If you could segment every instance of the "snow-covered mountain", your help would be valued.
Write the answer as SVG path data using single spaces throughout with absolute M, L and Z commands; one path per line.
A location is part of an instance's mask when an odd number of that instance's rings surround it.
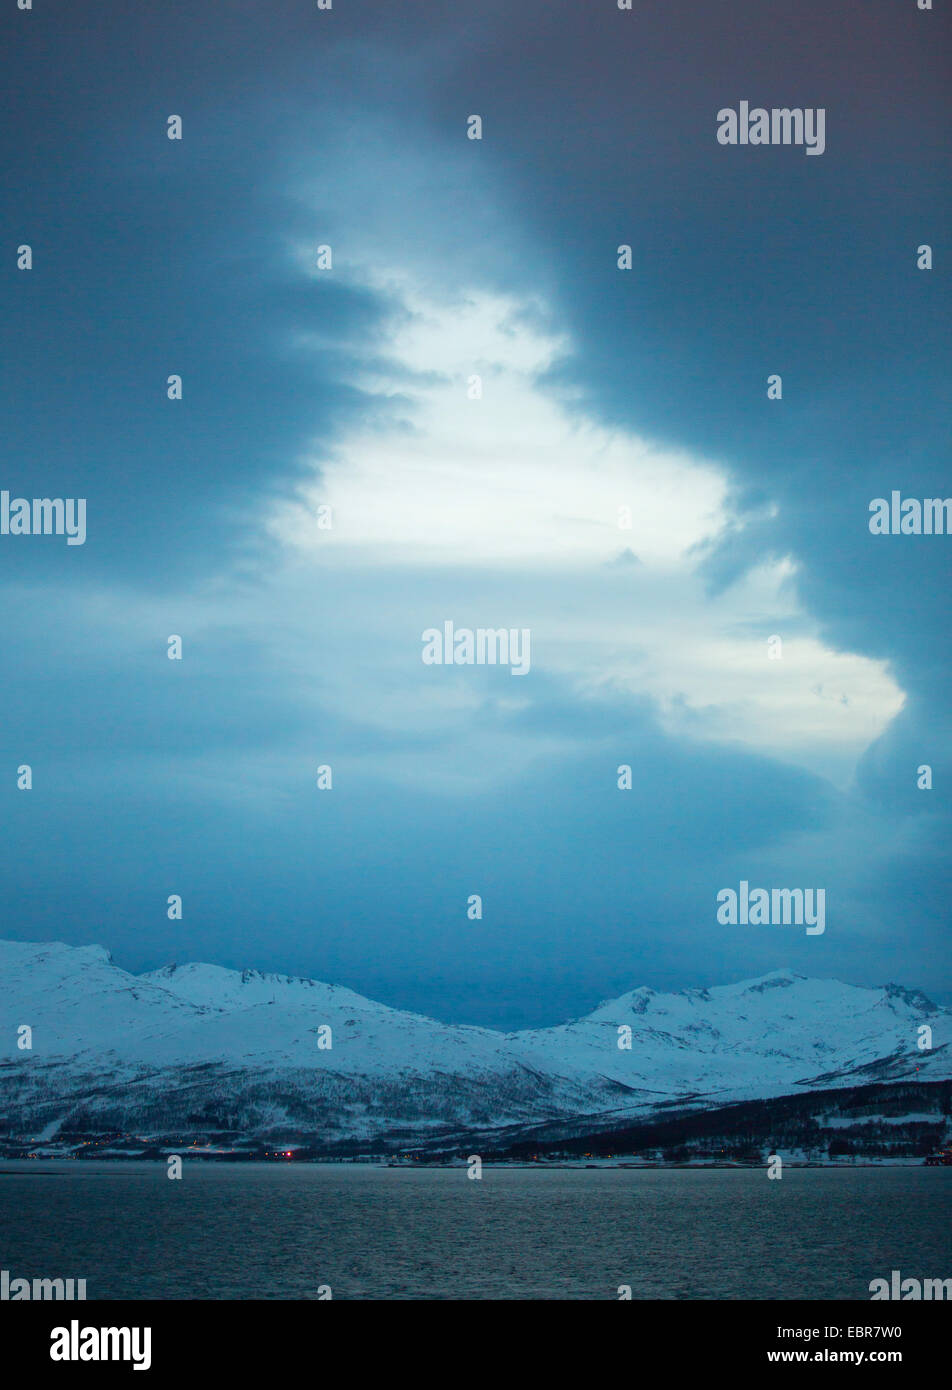
M 203 964 L 172 966 L 136 977 L 118 968 L 102 947 L 0 942 L 0 1135 L 52 1136 L 76 1130 L 182 1136 L 216 1131 L 271 1138 L 295 1133 L 328 1150 L 345 1141 L 380 1140 L 395 1144 L 445 1142 L 473 1134 L 515 1133 L 554 1121 L 586 1120 L 602 1124 L 680 1107 L 712 1108 L 744 1100 L 905 1079 L 945 1081 L 952 1076 L 952 1014 L 921 995 L 893 985 L 873 990 L 781 972 L 733 985 L 664 995 L 642 988 L 601 1004 L 589 1016 L 557 1027 L 505 1034 L 484 1028 L 452 1025 L 386 1007 L 340 986 Z M 932 1028 L 932 1049 L 918 1048 L 922 1024 Z M 32 1048 L 21 1047 L 23 1024 L 32 1031 Z

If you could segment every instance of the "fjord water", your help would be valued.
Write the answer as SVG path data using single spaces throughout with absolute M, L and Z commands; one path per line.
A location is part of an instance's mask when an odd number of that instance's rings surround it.
M 951 1276 L 952 1168 L 786 1169 L 780 1181 L 759 1170 L 484 1168 L 482 1180 L 467 1179 L 466 1169 L 389 1168 L 363 1165 L 185 1164 L 182 1180 L 169 1180 L 163 1163 L 35 1162 L 0 1163 L 0 1263 L 12 1276 L 86 1278 L 89 1299 L 316 1299 L 323 1284 L 335 1299 L 617 1299 L 619 1285 L 630 1285 L 634 1299 L 869 1299 L 869 1282 L 896 1269 L 919 1279 Z

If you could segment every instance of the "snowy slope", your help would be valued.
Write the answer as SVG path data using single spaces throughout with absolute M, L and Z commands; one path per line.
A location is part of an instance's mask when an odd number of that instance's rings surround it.
M 893 985 L 878 989 L 857 988 L 836 981 L 803 978 L 789 971 L 777 971 L 759 979 L 714 988 L 662 995 L 644 987 L 602 1004 L 587 1017 L 563 1026 L 518 1034 L 521 1046 L 559 1064 L 561 1069 L 600 1074 L 663 1097 L 696 1093 L 715 1103 L 815 1089 L 916 1075 L 921 1079 L 946 1080 L 952 1073 L 950 1050 L 952 1016 L 921 995 Z M 925 1023 L 933 1029 L 932 1050 L 920 1051 L 918 1027 Z M 631 1051 L 618 1048 L 619 1026 L 631 1028 Z
M 211 1129 L 261 1135 L 300 1131 L 330 1145 L 350 1139 L 438 1137 L 580 1117 L 643 1115 L 671 1102 L 708 1106 L 740 1100 L 907 1077 L 940 1080 L 951 1076 L 952 1016 L 922 996 L 892 986 L 869 990 L 780 972 L 739 984 L 667 995 L 640 988 L 567 1025 L 510 1034 L 443 1023 L 374 1003 L 350 990 L 309 980 L 195 963 L 135 976 L 119 969 L 103 948 L 0 942 L 0 1133 L 56 1132 L 60 1127 L 188 1134 Z M 934 1032 L 931 1052 L 917 1049 L 917 1028 L 927 1022 Z M 17 1048 L 17 1028 L 31 1026 L 33 1049 Z M 332 1048 L 318 1048 L 319 1029 L 331 1028 Z M 619 1028 L 631 1028 L 631 1049 L 619 1049 Z

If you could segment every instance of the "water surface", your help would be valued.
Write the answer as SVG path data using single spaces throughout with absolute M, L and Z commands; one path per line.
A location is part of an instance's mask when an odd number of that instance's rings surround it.
M 785 1170 L 782 1180 L 769 1181 L 764 1170 L 484 1169 L 482 1180 L 468 1180 L 465 1169 L 388 1169 L 361 1165 L 185 1164 L 182 1181 L 170 1180 L 162 1163 L 32 1162 L 0 1164 L 0 1267 L 27 1277 L 86 1277 L 89 1298 L 242 1299 L 312 1299 L 328 1284 L 335 1299 L 617 1299 L 619 1285 L 630 1284 L 635 1299 L 869 1299 L 869 1281 L 897 1269 L 919 1279 L 952 1277 L 952 1168 Z

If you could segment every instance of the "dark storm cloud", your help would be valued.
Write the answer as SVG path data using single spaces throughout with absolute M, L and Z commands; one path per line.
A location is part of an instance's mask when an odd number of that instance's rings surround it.
M 486 158 L 505 179 L 514 213 L 536 238 L 540 261 L 555 269 L 556 301 L 581 350 L 563 370 L 600 416 L 717 457 L 731 471 L 737 507 L 751 522 L 728 534 L 706 561 L 712 583 L 723 585 L 766 558 L 792 555 L 800 564 L 799 591 L 832 645 L 888 660 L 917 701 L 902 719 L 919 751 L 912 764 L 894 735 L 864 767 L 864 785 L 881 774 L 881 796 L 902 795 L 920 760 L 949 765 L 948 704 L 952 649 L 946 596 L 952 572 L 949 544 L 940 538 L 873 538 L 868 531 L 868 502 L 898 487 L 906 497 L 952 496 L 948 430 L 952 372 L 952 298 L 945 274 L 916 269 L 916 248 L 930 243 L 941 262 L 949 224 L 952 157 L 948 148 L 950 16 L 887 3 L 847 9 L 798 4 L 732 6 L 730 13 L 705 5 L 658 7 L 629 15 L 572 4 L 520 8 L 476 57 L 467 53 L 447 76 L 437 109 L 451 121 L 460 93 L 486 116 Z M 724 148 L 715 143 L 715 113 L 741 99 L 768 106 L 823 106 L 827 112 L 827 151 L 813 160 L 795 148 Z M 622 242 L 633 248 L 633 272 L 617 271 L 614 250 Z M 766 377 L 783 376 L 783 402 L 767 401 Z M 773 520 L 755 519 L 766 503 L 777 504 Z

